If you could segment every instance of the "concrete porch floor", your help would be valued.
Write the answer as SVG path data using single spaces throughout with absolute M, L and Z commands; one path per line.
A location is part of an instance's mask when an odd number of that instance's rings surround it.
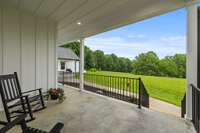
M 47 102 L 47 109 L 33 114 L 37 119 L 27 124 L 30 126 L 48 131 L 56 122 L 63 122 L 65 125 L 61 133 L 195 133 L 195 132 L 191 123 L 173 116 L 149 110 L 144 108 L 140 110 L 134 105 L 128 104 L 100 96 L 95 95 L 84 92 L 80 92 L 71 88 L 67 87 L 65 90 L 67 98 L 64 102 L 60 104 L 54 101 Z M 21 128 L 15 127 L 8 133 L 19 133 Z

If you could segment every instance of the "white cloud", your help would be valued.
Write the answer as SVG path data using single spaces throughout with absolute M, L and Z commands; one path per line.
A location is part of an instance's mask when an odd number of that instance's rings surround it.
M 156 52 L 160 58 L 162 58 L 167 55 L 172 55 L 176 53 L 185 53 L 185 47 L 186 41 L 185 36 L 170 36 L 156 37 L 152 37 L 152 36 L 148 38 L 149 37 L 144 35 L 140 37 L 142 38 L 140 39 L 126 40 L 126 38 L 120 37 L 91 37 L 86 39 L 86 45 L 88 46 L 93 50 L 101 50 L 105 52 L 106 54 L 110 54 L 113 53 L 119 56 L 131 58 L 132 59 L 139 54 L 143 52 L 152 51 Z
M 163 43 L 167 43 L 165 44 L 175 46 L 180 46 L 186 43 L 186 37 L 184 36 L 169 36 L 167 37 L 163 37 L 162 36 L 161 41 L 163 41 Z

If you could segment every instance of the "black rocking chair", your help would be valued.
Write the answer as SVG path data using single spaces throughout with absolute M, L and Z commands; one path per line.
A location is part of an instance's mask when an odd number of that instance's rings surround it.
M 14 120 L 6 125 L 6 126 L 1 129 L 0 128 L 0 133 L 5 133 L 15 126 L 15 125 L 19 124 L 21 125 L 22 133 L 60 133 L 61 129 L 65 126 L 64 125 L 63 123 L 57 123 L 50 131 L 50 132 L 43 131 L 35 128 L 29 127 L 27 125 L 25 121 L 26 116 L 25 114 L 20 116 L 19 116 Z
M 12 121 L 10 120 L 13 118 L 14 118 L 20 114 L 20 113 L 29 114 L 30 118 L 28 121 L 36 119 L 33 116 L 32 112 L 38 111 L 45 108 L 45 106 L 42 94 L 42 90 L 41 89 L 37 89 L 24 92 L 21 91 L 21 89 L 16 71 L 14 74 L 2 75 L 0 75 L 0 92 L 5 113 L 7 121 L 8 122 L 2 121 L 0 121 L 0 124 L 4 124 L 4 125 Z M 35 94 L 31 93 L 34 92 L 35 92 Z

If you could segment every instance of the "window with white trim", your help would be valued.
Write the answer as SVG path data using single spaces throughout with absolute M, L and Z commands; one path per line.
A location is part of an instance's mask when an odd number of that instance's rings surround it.
M 65 63 L 66 62 L 62 61 L 60 63 L 60 70 L 65 70 Z

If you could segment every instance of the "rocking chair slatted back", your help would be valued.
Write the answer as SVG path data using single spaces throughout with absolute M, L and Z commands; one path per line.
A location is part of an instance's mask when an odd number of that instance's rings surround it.
M 0 92 L 2 97 L 2 101 L 3 100 L 6 102 L 8 102 L 20 97 L 21 95 L 21 89 L 19 83 L 18 76 L 17 78 L 17 74 L 16 72 L 13 74 L 5 75 L 1 75 L 0 78 Z
M 4 107 L 5 115 L 6 113 L 7 122 L 3 121 L 0 121 L 0 124 L 7 124 L 5 123 L 12 121 L 10 120 L 18 115 L 14 115 L 13 117 L 13 114 L 21 114 L 19 113 L 29 114 L 30 118 L 31 119 L 27 121 L 30 121 L 35 119 L 33 116 L 32 112 L 35 112 L 43 109 L 46 108 L 43 99 L 42 90 L 40 89 L 36 89 L 23 92 L 22 93 L 18 78 L 16 71 L 14 74 L 2 75 L 0 75 L 0 93 L 2 101 Z M 33 95 L 34 91 L 36 93 Z

